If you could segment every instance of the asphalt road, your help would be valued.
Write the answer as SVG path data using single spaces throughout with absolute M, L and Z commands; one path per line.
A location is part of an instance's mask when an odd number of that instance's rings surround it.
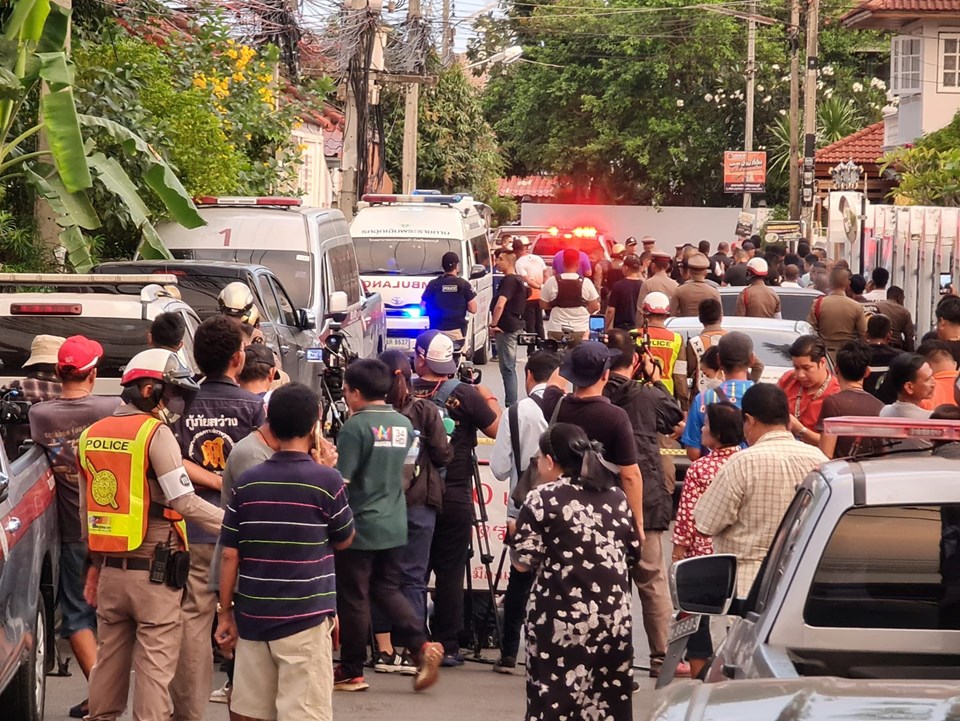
M 456 719 L 460 721 L 504 721 L 522 718 L 525 694 L 522 670 L 512 677 L 492 673 L 489 665 L 468 662 L 463 668 L 443 669 L 438 685 L 424 694 L 415 694 L 410 690 L 410 678 L 389 674 L 376 674 L 369 670 L 366 678 L 372 687 L 363 693 L 335 693 L 334 698 L 334 718 L 348 718 L 352 721 L 382 721 L 386 719 Z M 640 603 L 634 596 L 635 676 L 642 688 L 634 697 L 635 720 L 642 721 L 655 703 L 654 681 L 647 674 L 649 659 L 647 643 L 640 621 Z M 75 664 L 71 662 L 72 677 L 48 677 L 46 721 L 66 721 L 68 708 L 86 697 L 84 679 Z M 496 362 L 492 361 L 482 367 L 482 383 L 490 389 L 496 397 L 503 399 L 503 386 Z M 502 490 L 506 485 L 496 481 L 483 463 L 489 456 L 491 447 L 488 443 L 478 446 L 478 457 L 481 461 L 481 481 L 492 488 Z M 228 721 L 226 705 L 210 703 L 205 721 Z M 226 677 L 218 671 L 214 679 L 214 688 L 220 688 Z M 491 661 L 497 656 L 492 650 L 484 653 Z M 495 511 L 491 515 L 491 525 L 497 525 L 497 517 Z M 520 396 L 524 395 L 522 371 L 520 377 Z M 69 655 L 68 645 L 61 644 L 65 653 Z M 668 560 L 670 551 L 668 546 L 665 550 Z M 521 366 L 524 353 L 521 349 Z

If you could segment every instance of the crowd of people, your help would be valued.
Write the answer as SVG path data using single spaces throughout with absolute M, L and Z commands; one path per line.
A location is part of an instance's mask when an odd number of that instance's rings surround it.
M 417 692 L 434 685 L 442 668 L 463 666 L 464 582 L 474 526 L 478 436 L 493 438 L 490 470 L 510 487 L 506 542 L 510 559 L 495 672 L 511 674 L 526 657 L 527 719 L 631 718 L 633 683 L 632 587 L 639 595 L 653 678 L 662 672 L 672 614 L 664 552 L 670 531 L 674 562 L 715 551 L 739 557 L 738 594 L 747 594 L 795 488 L 809 471 L 830 458 L 883 449 L 869 438 L 837 437 L 825 432 L 824 420 L 838 416 L 952 417 L 959 411 L 960 297 L 944 296 L 936 310 L 937 326 L 914 348 L 913 324 L 881 268 L 861 288 L 844 265 L 818 253 L 783 254 L 747 241 L 730 256 L 727 244 L 680 247 L 674 257 L 657 251 L 652 237 L 615 246 L 612 259 L 595 265 L 578 250 L 564 250 L 547 266 L 519 237 L 497 251 L 502 278 L 493 302 L 491 325 L 504 384 L 503 404 L 490 389 L 458 374 L 467 315 L 478 310 L 471 286 L 459 278 L 460 259 L 450 252 L 423 298 L 431 328 L 417 337 L 412 358 L 397 350 L 347 364 L 342 391 L 349 414 L 334 443 L 323 435 L 321 401 L 312 389 L 285 378 L 247 303 L 226 304 L 197 328 L 186 364 L 183 319 L 167 313 L 153 321 L 147 349 L 126 364 L 119 398 L 94 394 L 103 347 L 86 337 L 36 337 L 20 388 L 31 401 L 30 434 L 51 458 L 60 520 L 62 631 L 89 682 L 89 698 L 71 709 L 71 717 L 112 721 L 124 712 L 134 669 L 133 718 L 139 721 L 202 721 L 210 700 L 229 702 L 232 718 L 332 719 L 332 692 L 369 689 L 364 669 L 410 675 Z M 718 284 L 741 285 L 738 314 L 775 319 L 780 303 L 772 285 L 827 285 L 810 310 L 814 334 L 799 336 L 787 351 L 792 368 L 775 384 L 758 382 L 763 370 L 748 334 L 725 330 Z M 677 675 L 699 674 L 713 652 L 709 625 L 702 624 Z M 675 468 L 662 449 L 679 445 L 691 462 L 676 514 L 673 505 Z M 211 693 L 214 640 L 228 661 L 228 685 Z M 677 314 L 698 316 L 703 331 L 686 339 L 664 322 Z M 518 372 L 521 333 L 556 344 L 534 342 Z M 603 316 L 604 331 L 590 340 L 590 317 Z

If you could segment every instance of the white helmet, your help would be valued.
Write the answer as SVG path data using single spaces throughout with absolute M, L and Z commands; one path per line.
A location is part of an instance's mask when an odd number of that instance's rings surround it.
M 165 407 L 161 415 L 165 422 L 173 423 L 182 415 L 192 402 L 199 388 L 189 368 L 185 366 L 176 353 L 163 349 L 156 348 L 142 351 L 134 356 L 125 367 L 121 382 L 124 389 L 120 397 L 126 402 L 134 405 L 144 412 L 150 412 L 158 406 L 160 401 L 164 401 Z M 151 398 L 142 398 L 137 382 L 143 379 L 157 381 Z
M 667 295 L 661 292 L 656 291 L 646 294 L 643 304 L 643 311 L 648 314 L 652 314 L 669 315 L 670 300 Z
M 235 281 L 230 283 L 222 289 L 218 297 L 218 303 L 221 313 L 236 318 L 245 324 L 253 326 L 259 321 L 259 313 L 255 305 L 255 299 L 253 293 L 245 283 L 239 281 Z

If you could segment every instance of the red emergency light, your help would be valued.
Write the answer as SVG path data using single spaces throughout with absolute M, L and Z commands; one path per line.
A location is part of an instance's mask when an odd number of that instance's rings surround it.
M 10 307 L 11 315 L 66 315 L 77 316 L 82 315 L 82 304 L 36 304 L 12 303 Z
M 593 238 L 597 236 L 597 229 L 594 227 L 578 227 L 573 230 L 573 236 L 580 238 Z
M 246 207 L 259 206 L 282 207 L 298 207 L 302 205 L 302 199 L 292 197 L 270 196 L 251 197 L 229 196 L 222 197 L 204 196 L 195 199 L 195 204 L 199 206 L 226 207 Z
M 832 435 L 894 439 L 914 439 L 952 441 L 960 440 L 960 421 L 952 420 L 915 420 L 911 419 L 847 416 L 824 419 L 824 432 Z

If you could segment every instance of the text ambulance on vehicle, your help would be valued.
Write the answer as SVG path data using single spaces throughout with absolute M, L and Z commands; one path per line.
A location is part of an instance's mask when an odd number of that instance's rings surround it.
M 422 295 L 428 283 L 442 272 L 441 262 L 444 254 L 451 251 L 459 255 L 462 276 L 469 281 L 477 295 L 478 314 L 469 315 L 463 357 L 482 364 L 487 361 L 492 284 L 487 220 L 484 213 L 485 207 L 468 196 L 431 194 L 413 195 L 364 195 L 351 229 L 362 281 L 367 292 L 379 292 L 384 302 L 387 318 L 387 347 L 413 352 L 416 337 L 430 326 L 420 304 Z

